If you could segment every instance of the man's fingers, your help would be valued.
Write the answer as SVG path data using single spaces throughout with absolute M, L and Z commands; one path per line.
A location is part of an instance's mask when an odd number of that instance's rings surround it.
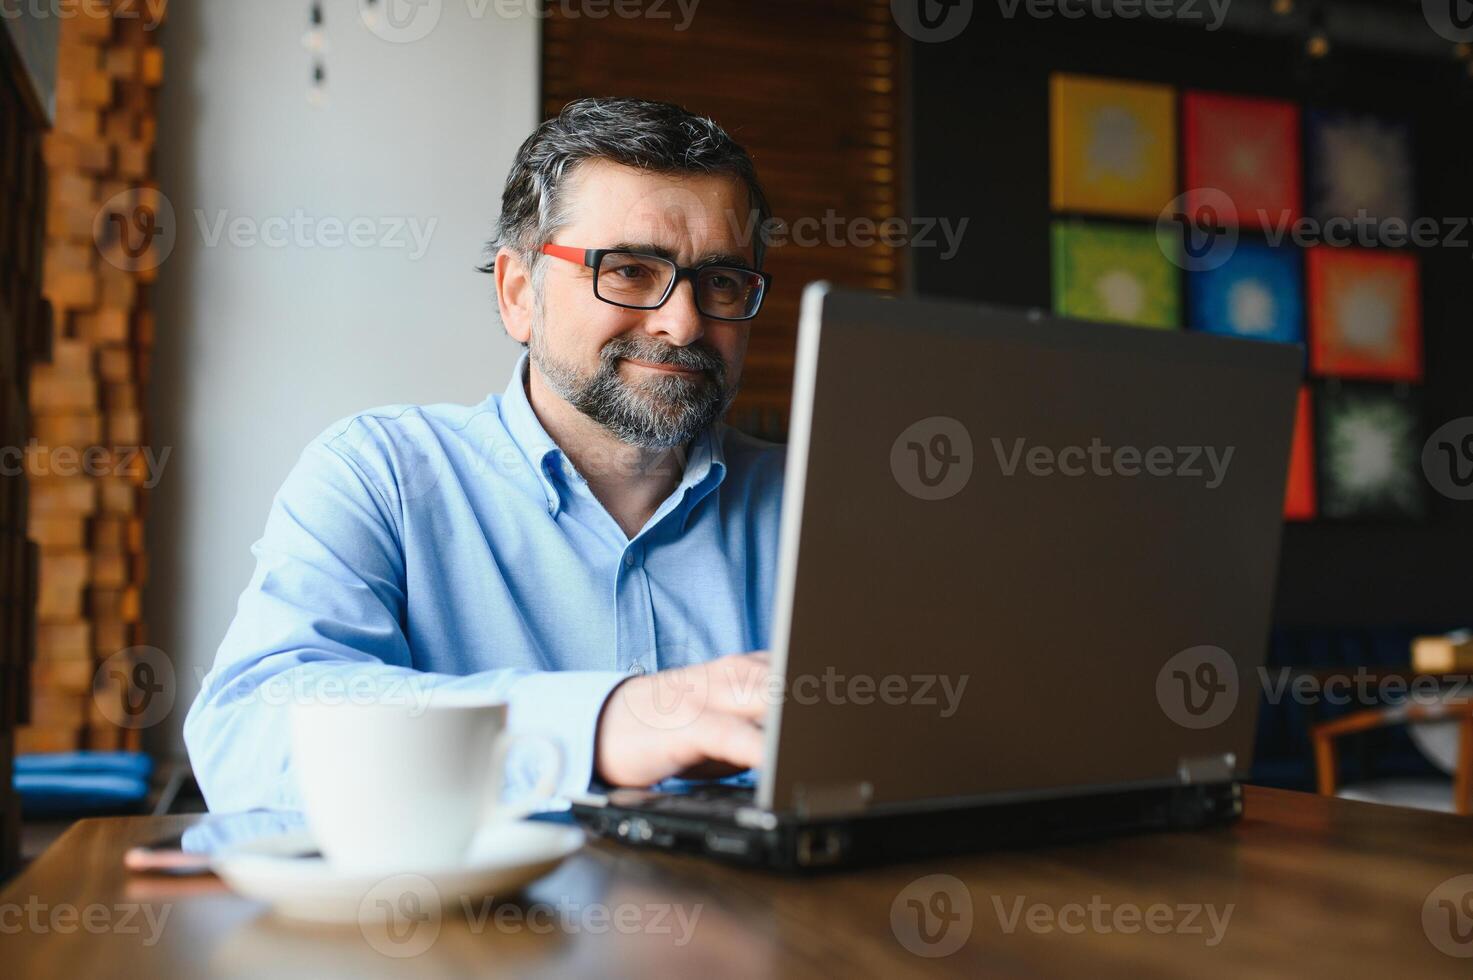
M 774 695 L 771 683 L 771 668 L 765 659 L 748 654 L 719 659 L 708 666 L 708 706 L 719 712 L 729 713 L 753 722 L 762 722 L 765 718 Z
M 709 760 L 727 763 L 744 769 L 759 767 L 762 761 L 764 736 L 761 729 L 750 722 L 732 715 L 722 714 L 710 714 L 704 718 L 702 723 L 695 732 L 697 749 Z

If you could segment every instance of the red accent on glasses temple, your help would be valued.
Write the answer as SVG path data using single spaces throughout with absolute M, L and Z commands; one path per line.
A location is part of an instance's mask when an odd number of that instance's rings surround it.
M 582 265 L 586 263 L 586 251 L 575 247 L 551 244 L 543 245 L 542 253 Z

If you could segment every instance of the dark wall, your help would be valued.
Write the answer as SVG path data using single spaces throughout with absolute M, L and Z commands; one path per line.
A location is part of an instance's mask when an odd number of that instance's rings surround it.
M 1473 86 L 1458 76 L 1457 66 L 1335 50 L 1331 59 L 1307 71 L 1297 43 L 1163 24 L 988 19 L 979 3 L 977 19 L 953 42 L 911 45 L 912 211 L 919 217 L 971 218 L 959 252 L 947 262 L 937 249 L 913 248 L 913 281 L 918 292 L 1019 306 L 1050 306 L 1048 77 L 1052 71 L 1077 72 L 1295 100 L 1301 104 L 1362 109 L 1411 119 L 1416 134 L 1418 215 L 1444 219 L 1473 216 Z M 1285 526 L 1276 619 L 1280 625 L 1406 625 L 1437 628 L 1473 622 L 1473 505 L 1441 498 L 1429 490 L 1431 513 L 1426 523 L 1358 524 L 1318 522 Z M 1473 414 L 1473 229 L 1467 229 L 1461 245 L 1421 250 L 1426 374 L 1421 391 L 1428 431 L 1449 419 Z

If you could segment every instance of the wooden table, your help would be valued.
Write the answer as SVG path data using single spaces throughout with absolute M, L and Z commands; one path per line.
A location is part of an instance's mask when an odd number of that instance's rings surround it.
M 1245 817 L 1236 827 L 1207 833 L 1156 835 L 956 857 L 811 878 L 792 878 L 597 843 L 516 899 L 488 906 L 480 924 L 448 914 L 424 950 L 409 959 L 384 955 L 382 939 L 354 926 L 309 926 L 278 920 L 259 905 L 232 896 L 217 880 L 129 877 L 119 865 L 125 847 L 174 831 L 198 817 L 127 818 L 80 821 L 0 895 L 0 962 L 7 977 L 220 976 L 248 978 L 484 975 L 674 977 L 826 976 L 930 974 L 1029 976 L 1468 976 L 1473 957 L 1473 824 L 1465 819 L 1264 789 L 1249 789 Z

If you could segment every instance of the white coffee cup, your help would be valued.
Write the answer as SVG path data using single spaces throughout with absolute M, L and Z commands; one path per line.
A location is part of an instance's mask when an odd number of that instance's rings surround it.
M 555 791 L 563 765 L 560 744 L 540 735 L 512 735 L 506 732 L 508 708 L 504 703 L 434 698 L 429 705 L 314 701 L 294 704 L 291 713 L 292 763 L 309 827 L 324 857 L 336 869 L 357 872 L 390 873 L 454 867 L 464 862 L 476 834 L 496 824 L 524 817 Z M 529 796 L 511 806 L 503 800 L 505 762 L 512 747 L 533 741 L 549 746 L 550 763 Z

